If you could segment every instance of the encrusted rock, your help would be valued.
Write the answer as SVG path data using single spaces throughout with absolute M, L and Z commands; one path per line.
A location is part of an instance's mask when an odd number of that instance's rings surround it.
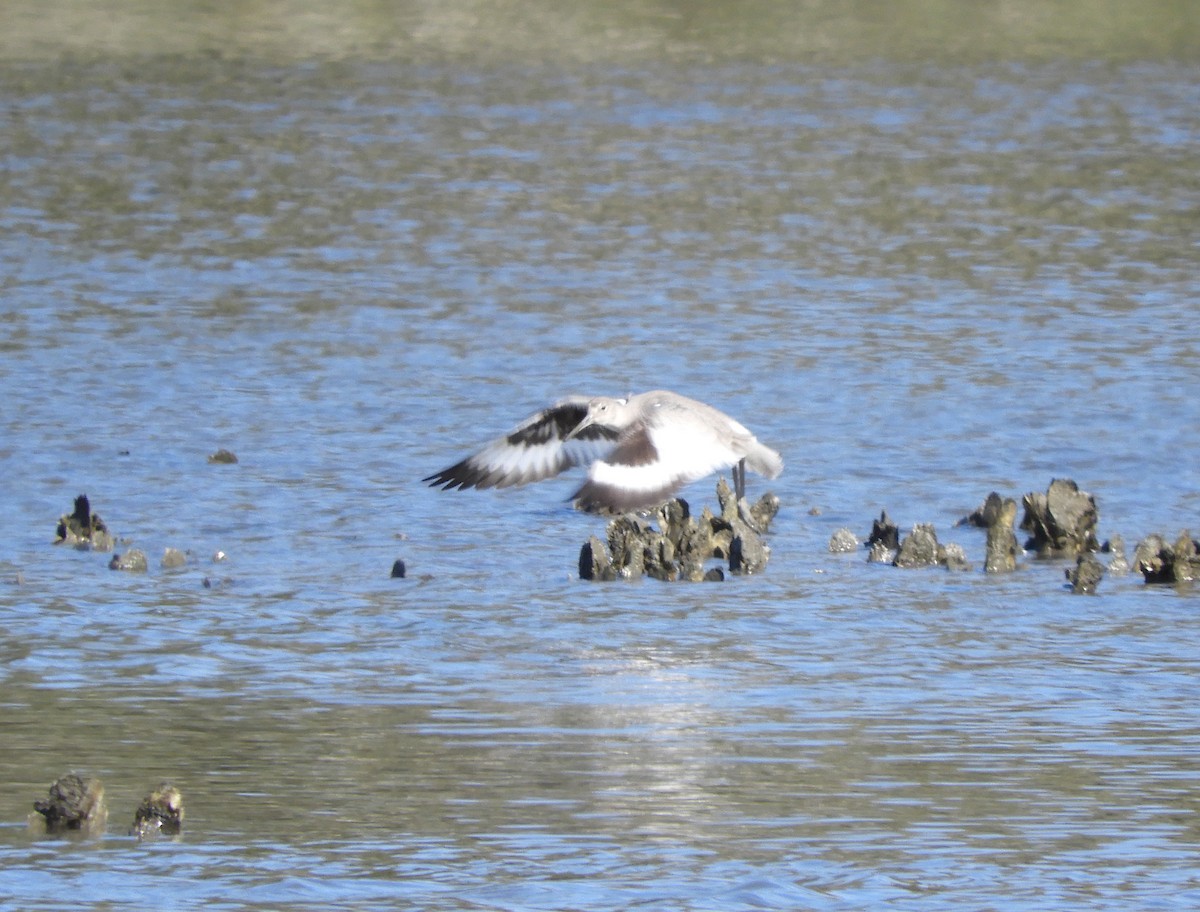
M 1185 531 L 1180 534 L 1173 545 L 1167 543 L 1161 535 L 1153 534 L 1146 537 L 1136 546 L 1133 563 L 1135 569 L 1143 574 L 1146 583 L 1171 583 L 1192 581 L 1200 577 L 1200 545 Z
M 939 563 L 950 570 L 961 571 L 969 570 L 971 566 L 967 558 L 966 553 L 962 546 L 956 543 L 939 544 Z
M 687 502 L 678 498 L 671 500 L 656 512 L 658 527 L 635 515 L 624 515 L 611 520 L 606 531 L 606 544 L 593 535 L 582 547 L 579 558 L 579 572 L 582 579 L 608 580 L 646 576 L 669 581 L 681 579 L 695 581 L 724 579 L 724 573 L 718 568 L 706 567 L 706 563 L 715 558 L 726 560 L 731 572 L 741 574 L 759 572 L 769 559 L 769 550 L 760 538 L 760 533 L 777 513 L 780 503 L 774 495 L 766 494 L 753 505 L 738 503 L 725 480 L 721 479 L 716 486 L 720 515 L 716 516 L 706 506 L 698 521 L 692 517 Z
M 938 564 L 938 543 L 933 526 L 928 524 L 917 524 L 900 544 L 898 552 L 893 562 L 893 566 L 905 568 L 932 566 Z
M 910 568 L 940 565 L 953 570 L 967 570 L 969 566 L 964 550 L 957 544 L 939 545 L 934 528 L 931 524 L 918 524 L 913 527 L 913 531 L 902 540 L 895 558 L 892 563 L 895 567 Z
M 828 548 L 831 553 L 846 553 L 854 551 L 858 548 L 860 543 L 858 539 L 850 529 L 844 527 L 837 530 L 831 537 L 829 543 Z
M 109 568 L 115 570 L 138 572 L 146 572 L 148 568 L 148 560 L 146 554 L 139 549 L 131 549 L 123 554 L 114 554 L 109 563 Z
M 1110 556 L 1107 571 L 1110 576 L 1123 576 L 1129 572 L 1130 566 L 1125 553 L 1125 547 L 1123 537 L 1118 534 L 1112 536 L 1109 541 L 1105 543 L 1103 550 L 1109 552 Z
M 781 506 L 781 501 L 773 492 L 767 492 L 758 499 L 749 509 L 750 516 L 757 531 L 761 533 L 767 531 L 771 523 L 777 514 Z
M 182 796 L 179 790 L 169 783 L 164 782 L 146 796 L 136 811 L 131 833 L 140 840 L 160 835 L 167 836 L 177 835 L 181 832 L 184 818 L 184 809 Z
M 1080 491 L 1076 483 L 1069 479 L 1053 479 L 1045 495 L 1033 491 L 1022 498 L 1025 511 L 1020 528 L 1031 536 L 1025 545 L 1026 549 L 1035 550 L 1040 557 L 1072 557 L 1081 553 L 1099 551 L 1099 544 L 1094 533 L 1099 515 L 1092 494 Z
M 985 566 L 985 573 L 1001 573 L 1010 572 L 1016 569 L 1016 558 L 1020 549 L 1014 531 L 1014 526 L 1017 510 L 1016 502 L 1011 498 L 1002 498 L 996 491 L 988 495 L 979 515 L 987 530 Z
M 609 581 L 617 579 L 617 575 L 605 546 L 594 534 L 588 540 L 581 549 L 579 560 L 579 574 L 581 579 L 600 581 Z
M 1095 594 L 1106 569 L 1092 553 L 1086 553 L 1078 556 L 1076 564 L 1073 568 L 1067 568 L 1064 572 L 1071 585 L 1073 592 L 1079 594 Z
M 87 778 L 71 773 L 61 777 L 50 786 L 48 798 L 34 801 L 34 814 L 29 817 L 30 826 L 47 833 L 80 832 L 87 834 L 96 834 L 104 830 L 107 819 L 107 812 L 103 783 L 97 778 Z
M 769 558 L 769 550 L 759 537 L 747 526 L 743 525 L 737 532 L 732 540 L 729 558 L 729 566 L 732 573 L 739 574 L 750 574 L 759 572 L 764 568 Z
M 166 547 L 161 562 L 162 569 L 174 569 L 185 566 L 187 561 L 186 554 L 181 550 L 171 547 Z
M 114 545 L 114 539 L 98 514 L 92 512 L 87 494 L 81 494 L 75 498 L 72 514 L 61 516 L 56 529 L 55 544 L 65 543 L 75 548 L 102 551 L 111 551 Z
M 873 563 L 884 563 L 891 564 L 895 557 L 896 551 L 887 547 L 886 542 L 879 540 L 869 544 L 867 561 Z
M 885 509 L 878 519 L 874 521 L 872 529 L 867 541 L 867 546 L 873 550 L 875 545 L 879 544 L 882 550 L 895 551 L 899 548 L 899 532 L 898 527 L 888 516 Z

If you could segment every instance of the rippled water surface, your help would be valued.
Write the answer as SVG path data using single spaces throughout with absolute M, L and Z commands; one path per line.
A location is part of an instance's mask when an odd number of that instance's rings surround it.
M 1037 21 L 1019 54 L 1020 24 L 992 22 L 996 45 L 926 55 L 920 18 L 897 22 L 897 53 L 836 43 L 880 24 L 819 17 L 790 44 L 770 14 L 728 27 L 721 3 L 697 6 L 694 20 L 658 10 L 580 13 L 571 44 L 513 26 L 538 6 L 449 6 L 379 22 L 296 17 L 203 30 L 192 48 L 152 16 L 59 33 L 16 3 L 0 60 L 0 713 L 0 907 L 298 909 L 1125 909 L 1200 905 L 1200 600 L 1195 592 L 1110 575 L 1093 598 L 1065 590 L 1062 563 L 1024 557 L 1016 574 L 984 575 L 982 532 L 953 525 L 993 490 L 1016 498 L 1068 476 L 1098 498 L 1101 539 L 1200 530 L 1200 80 L 1185 6 L 1150 5 L 1178 28 L 1149 50 L 1109 5 L 1078 3 L 1096 27 L 1060 47 L 1058 22 Z M 418 481 L 559 395 L 672 388 L 725 408 L 785 455 L 784 476 L 749 486 L 781 497 L 766 572 L 717 584 L 588 584 L 575 578 L 579 546 L 604 523 L 567 505 L 575 477 L 510 492 L 440 493 Z M 864 537 L 881 509 L 966 547 L 972 571 L 902 571 L 826 550 L 843 525 Z M 55 777 L 69 769 L 104 779 L 111 812 L 107 834 L 85 841 L 33 839 L 24 818 Z M 147 574 L 109 571 L 107 555 L 52 546 L 55 523 L 82 491 L 121 541 L 150 555 Z M 180 840 L 141 845 L 125 834 L 141 795 L 165 777 L 183 790 L 188 817 Z M 959 27 L 942 5 L 908 3 L 943 35 Z M 1107 30 L 1130 33 L 1136 54 L 1104 52 Z M 166 546 L 189 553 L 182 569 L 159 566 Z M 684 492 L 694 505 L 713 501 L 710 480 Z M 219 446 L 237 453 L 236 466 L 206 462 Z

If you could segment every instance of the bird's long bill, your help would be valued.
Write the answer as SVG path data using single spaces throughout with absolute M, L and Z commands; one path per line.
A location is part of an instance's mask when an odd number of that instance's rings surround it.
M 566 441 L 574 439 L 580 432 L 594 424 L 594 419 L 589 415 L 585 415 L 582 421 L 578 424 L 565 435 L 563 439 Z

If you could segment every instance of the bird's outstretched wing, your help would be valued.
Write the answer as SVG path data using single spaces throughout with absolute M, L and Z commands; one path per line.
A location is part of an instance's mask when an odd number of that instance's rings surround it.
M 568 440 L 568 435 L 583 421 L 590 397 L 572 396 L 563 399 L 525 419 L 508 434 L 489 443 L 478 452 L 445 469 L 421 480 L 441 489 L 500 488 L 529 483 L 552 477 L 573 466 L 589 464 L 608 455 L 612 450 L 619 435 L 615 429 L 594 425 L 587 427 Z
M 674 409 L 664 423 L 661 413 L 653 411 L 624 430 L 612 452 L 589 466 L 587 479 L 573 496 L 579 508 L 592 512 L 618 513 L 650 509 L 662 504 L 685 485 L 738 462 L 741 455 L 728 445 L 721 426 L 714 424 L 708 415 L 688 410 Z

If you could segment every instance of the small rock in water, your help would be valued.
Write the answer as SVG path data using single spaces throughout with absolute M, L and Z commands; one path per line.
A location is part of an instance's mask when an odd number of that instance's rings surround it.
M 938 542 L 933 526 L 929 524 L 917 524 L 901 542 L 896 556 L 893 562 L 894 566 L 904 568 L 935 566 L 938 562 Z
M 177 835 L 181 832 L 184 818 L 184 809 L 182 796 L 178 789 L 169 783 L 164 782 L 146 796 L 136 811 L 131 833 L 140 840 L 160 835 L 169 836 Z
M 404 578 L 406 574 L 406 566 L 403 559 L 396 559 L 393 564 L 391 569 L 390 578 Z
M 860 542 L 850 529 L 844 527 L 837 530 L 831 537 L 829 542 L 828 549 L 831 553 L 846 553 L 855 551 L 859 546 Z
M 87 494 L 81 494 L 75 498 L 73 512 L 60 518 L 56 530 L 55 544 L 65 543 L 75 548 L 108 551 L 113 549 L 114 539 L 98 514 L 92 512 Z
M 238 460 L 237 456 L 231 451 L 227 449 L 221 448 L 208 456 L 207 460 L 209 464 L 236 464 Z
M 764 569 L 769 557 L 769 549 L 756 534 L 747 534 L 743 532 L 738 534 L 732 539 L 729 558 L 730 572 L 737 574 L 751 574 L 759 572 Z
M 187 560 L 185 553 L 178 549 L 171 547 L 166 547 L 161 561 L 161 566 L 165 569 L 173 569 L 181 567 L 185 565 Z
M 771 522 L 777 514 L 781 505 L 779 498 L 771 492 L 767 492 L 749 507 L 750 523 L 754 528 L 756 532 L 762 533 L 768 530 Z
M 1112 536 L 1103 549 L 1110 553 L 1107 571 L 1110 576 L 1123 576 L 1129 572 L 1130 566 L 1125 553 L 1125 544 L 1122 536 L 1117 534 Z
M 930 566 L 942 566 L 952 570 L 966 570 L 970 567 L 964 550 L 957 544 L 942 545 L 938 541 L 934 527 L 930 524 L 917 524 L 909 534 L 901 542 L 895 558 L 892 562 L 894 566 L 902 568 L 914 568 Z
M 48 799 L 35 800 L 34 805 L 35 814 L 30 814 L 29 823 L 32 828 L 48 833 L 60 833 L 74 831 L 95 835 L 103 830 L 107 820 L 104 787 L 101 781 L 95 778 L 84 778 L 72 773 L 62 776 L 50 786 Z
M 1136 546 L 1133 563 L 1135 569 L 1142 573 L 1146 583 L 1173 583 L 1193 581 L 1200 577 L 1200 545 L 1185 531 L 1180 534 L 1172 546 L 1160 535 L 1153 534 L 1146 537 Z
M 109 563 L 109 569 L 116 570 L 138 572 L 144 572 L 148 570 L 148 560 L 144 552 L 139 549 L 131 549 L 124 554 L 114 554 Z
M 949 570 L 966 571 L 970 569 L 970 565 L 963 547 L 957 543 L 949 543 L 939 546 L 939 563 Z
M 895 557 L 896 551 L 888 548 L 884 541 L 880 540 L 870 544 L 868 550 L 867 561 L 870 563 L 878 563 L 891 564 Z
M 1071 584 L 1072 591 L 1077 594 L 1095 594 L 1098 586 L 1105 572 L 1105 568 L 1095 556 L 1090 553 L 1086 553 L 1078 556 L 1075 567 L 1067 568 L 1064 572 L 1066 577 Z
M 1094 532 L 1098 521 L 1098 513 L 1093 495 L 1081 491 L 1072 479 L 1053 479 L 1045 494 L 1034 492 L 1026 494 L 1022 500 L 1026 511 L 1019 528 L 1032 534 L 1025 547 L 1036 552 L 1040 557 L 1075 556 L 1081 553 L 1099 551 L 1099 545 Z
M 1011 498 L 1002 498 L 997 492 L 992 492 L 988 496 L 983 507 L 978 512 L 987 530 L 985 568 L 986 573 L 1005 573 L 1015 571 L 1017 564 L 1016 559 L 1020 549 L 1014 531 L 1014 526 L 1017 510 L 1016 502 Z
M 880 545 L 880 551 L 896 551 L 899 547 L 899 533 L 898 526 L 889 518 L 885 510 L 880 513 L 879 519 L 875 520 L 867 540 L 868 547 L 873 549 L 876 544 Z
M 594 534 L 588 540 L 581 549 L 579 561 L 579 574 L 581 579 L 600 581 L 611 581 L 616 579 L 617 575 L 613 567 L 607 551 L 604 545 Z

